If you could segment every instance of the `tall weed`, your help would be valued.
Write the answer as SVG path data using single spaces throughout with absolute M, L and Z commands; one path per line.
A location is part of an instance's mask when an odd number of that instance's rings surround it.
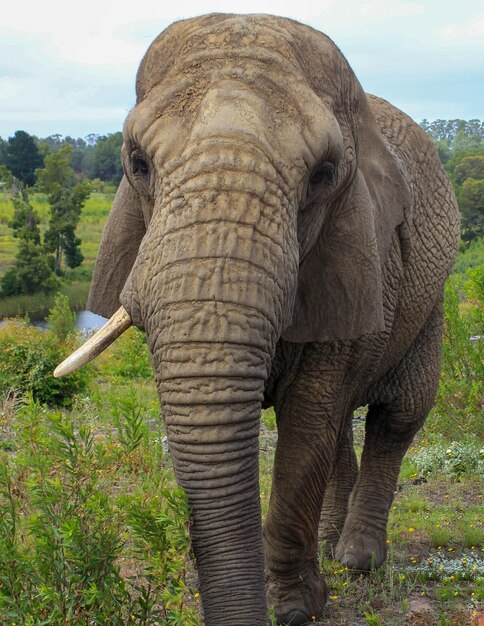
M 186 580 L 186 570 L 189 559 L 188 508 L 185 496 L 180 490 L 170 490 L 165 486 L 173 477 L 164 463 L 151 464 L 152 473 L 141 481 L 137 473 L 141 459 L 152 453 L 162 458 L 161 442 L 140 424 L 139 416 L 126 415 L 124 432 L 104 432 L 86 425 L 85 420 L 51 412 L 31 398 L 16 417 L 14 441 L 11 452 L 0 454 L 0 623 L 65 625 L 92 624 L 106 625 L 149 624 L 196 626 L 199 622 L 196 604 Z

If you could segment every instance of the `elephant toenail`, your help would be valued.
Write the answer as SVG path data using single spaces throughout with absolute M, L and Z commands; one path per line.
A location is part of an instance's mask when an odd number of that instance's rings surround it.
M 299 610 L 292 610 L 285 616 L 281 622 L 279 622 L 281 626 L 303 626 L 312 622 L 312 620 L 303 612 Z

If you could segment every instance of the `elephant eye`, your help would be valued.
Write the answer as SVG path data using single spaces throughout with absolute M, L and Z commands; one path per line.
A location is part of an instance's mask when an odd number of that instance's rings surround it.
M 142 176 L 147 176 L 149 173 L 149 167 L 147 161 L 139 155 L 134 155 L 131 161 L 133 174 L 138 174 Z
M 323 161 L 318 165 L 312 173 L 309 179 L 310 186 L 318 186 L 323 184 L 329 186 L 333 184 L 335 176 L 335 168 L 333 163 L 329 161 Z

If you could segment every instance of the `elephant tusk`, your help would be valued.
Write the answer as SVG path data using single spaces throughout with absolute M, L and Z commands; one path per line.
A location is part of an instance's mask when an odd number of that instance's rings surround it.
M 90 338 L 77 350 L 56 367 L 53 374 L 56 378 L 72 373 L 92 360 L 102 352 L 132 325 L 131 317 L 124 307 L 120 307 L 108 321 Z

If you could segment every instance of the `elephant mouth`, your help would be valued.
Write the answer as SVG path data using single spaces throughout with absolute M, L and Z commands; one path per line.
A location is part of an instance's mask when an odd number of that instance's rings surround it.
M 72 373 L 79 369 L 91 361 L 99 355 L 133 324 L 131 317 L 124 307 L 120 307 L 104 325 L 78 349 L 57 366 L 53 373 L 54 377 L 58 378 Z

